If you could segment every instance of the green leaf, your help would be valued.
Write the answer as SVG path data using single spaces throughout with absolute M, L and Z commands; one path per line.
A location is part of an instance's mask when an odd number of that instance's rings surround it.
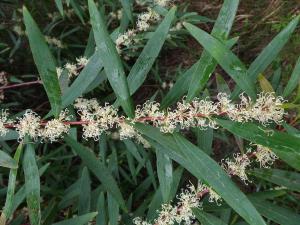
M 190 101 L 199 94 L 199 93 L 205 86 L 208 80 L 215 69 L 217 65 L 217 63 L 214 59 L 209 53 L 208 51 L 204 51 L 201 56 L 200 60 L 197 67 L 192 75 L 188 91 L 187 100 Z M 227 40 L 230 31 L 236 14 L 239 3 L 239 0 L 225 0 L 223 4 L 213 29 L 211 35 L 216 38 L 223 41 Z
M 285 88 L 283 93 L 283 97 L 288 97 L 297 86 L 299 84 L 300 76 L 300 57 L 299 57 L 293 71 L 291 76 L 286 87 Z
M 6 224 L 6 220 L 8 219 L 12 212 L 13 204 L 13 200 L 15 193 L 16 184 L 17 170 L 18 172 L 17 168 L 13 168 L 15 169 L 11 169 L 9 175 L 8 187 L 7 192 L 5 204 L 2 212 L 0 220 L 0 224 Z M 22 144 L 19 144 L 14 156 L 15 163 L 18 165 L 22 150 L 23 146 Z M 0 155 L 0 159 L 2 159 L 1 153 Z
M 96 212 L 91 212 L 93 213 L 88 213 L 84 215 L 79 216 L 66 220 L 59 222 L 51 224 L 53 225 L 75 225 L 73 224 L 79 225 L 83 225 L 91 221 L 98 213 Z
M 62 97 L 62 104 L 64 108 L 68 106 L 73 103 L 73 101 L 84 93 L 89 86 L 95 79 L 98 75 L 99 77 L 101 75 L 99 74 L 103 67 L 101 65 L 101 58 L 100 60 L 101 55 L 100 55 L 99 51 L 96 51 L 92 57 L 90 58 L 88 63 L 81 72 L 76 79 L 72 84 L 66 91 Z
M 156 157 L 157 157 L 156 161 L 157 165 L 157 169 L 158 177 L 160 185 L 160 190 L 161 188 L 162 195 L 164 202 L 167 202 L 169 200 L 169 196 L 171 191 L 173 178 L 173 170 L 172 161 L 167 155 L 162 152 L 158 150 L 156 152 Z
M 13 199 L 13 204 L 11 212 L 7 215 L 8 219 L 14 211 L 15 213 L 15 211 L 24 200 L 26 197 L 26 187 L 25 189 L 26 184 L 22 186 L 21 186 L 19 190 L 16 193 Z M 39 176 L 41 177 L 48 168 L 50 164 L 51 163 L 47 163 L 39 169 Z
M 254 204 L 262 215 L 267 218 L 279 224 L 290 225 L 298 225 L 300 220 L 300 215 L 290 209 L 278 206 L 268 201 L 256 200 L 252 199 L 253 204 Z
M 56 7 L 57 7 L 61 15 L 64 16 L 64 12 L 62 0 L 55 0 Z
M 88 170 L 86 167 L 84 167 L 81 175 L 79 187 L 80 192 L 79 194 L 78 211 L 78 215 L 82 215 L 87 213 L 90 211 L 91 199 L 91 183 Z
M 118 54 L 115 46 L 106 28 L 106 24 L 101 13 L 97 8 L 93 0 L 89 0 L 88 2 L 91 21 L 92 26 L 95 40 L 98 50 L 103 57 L 101 57 L 105 72 L 110 83 L 113 89 L 119 100 L 121 105 L 125 112 L 128 116 L 133 117 L 134 113 L 132 102 L 130 97 L 129 90 L 126 78 L 124 69 L 120 58 Z
M 55 116 L 59 115 L 61 108 L 61 95 L 59 83 L 58 78 L 56 72 L 56 65 L 55 60 L 52 55 L 47 45 L 44 37 L 26 7 L 24 5 L 23 10 L 24 21 L 26 28 L 26 32 L 28 36 L 31 49 L 33 57 L 45 89 L 51 105 L 52 110 Z
M 0 167 L 4 167 L 12 169 L 14 169 L 18 168 L 17 162 L 12 158 L 5 152 L 0 150 Z
M 35 157 L 35 152 L 33 144 L 27 143 L 25 151 L 23 161 L 23 167 L 25 179 L 25 188 L 27 204 L 29 212 L 30 223 L 33 225 L 40 225 L 41 223 L 41 219 L 40 198 L 40 183 L 39 172 Z
M 172 7 L 164 19 L 160 24 L 147 43 L 144 48 L 139 57 L 133 66 L 127 78 L 129 86 L 131 96 L 142 84 L 146 78 L 147 75 L 152 67 L 155 60 L 157 58 L 166 39 L 171 25 L 175 17 L 176 7 Z
M 223 127 L 228 130 L 232 133 L 238 136 L 248 140 L 254 143 L 262 145 L 270 148 L 279 158 L 283 160 L 291 166 L 300 171 L 300 148 L 299 150 L 300 143 L 300 139 L 291 135 L 270 129 L 250 123 L 241 123 L 225 120 L 217 119 L 216 121 Z
M 212 187 L 225 201 L 251 225 L 264 224 L 265 223 L 256 210 L 247 198 L 234 184 L 222 168 L 212 159 L 200 149 L 178 134 L 170 135 L 163 135 L 155 128 L 150 126 L 146 126 L 142 124 L 135 124 L 135 127 L 143 134 L 149 138 L 150 143 L 154 146 L 161 146 L 161 148 L 169 157 L 177 162 L 192 173 L 192 174 Z
M 108 202 L 108 207 L 109 223 L 111 225 L 118 225 L 119 215 L 119 205 L 118 203 L 112 195 L 108 193 L 108 198 L 107 196 Z
M 205 50 L 209 52 L 211 56 L 213 56 L 218 63 L 232 78 L 237 84 L 241 88 L 250 96 L 255 99 L 256 93 L 254 86 L 254 82 L 250 80 L 245 65 L 240 61 L 236 55 L 235 55 L 225 46 L 218 40 L 213 37 L 206 32 L 197 27 L 193 25 L 188 23 L 183 24 L 190 33 L 205 49 Z
M 105 202 L 105 198 L 103 192 L 101 192 L 98 198 L 97 204 L 97 208 L 99 213 L 97 216 L 96 221 L 96 225 L 104 225 L 108 224 L 106 222 L 106 213 Z
M 255 169 L 250 173 L 257 177 L 264 180 L 271 182 L 278 185 L 283 186 L 289 189 L 290 190 L 299 191 L 300 193 L 300 174 L 295 172 L 288 171 L 276 169 Z
M 88 148 L 79 143 L 70 137 L 68 136 L 69 137 L 65 137 L 65 140 L 68 145 L 78 154 L 85 164 L 98 179 L 103 185 L 108 192 L 112 194 L 112 195 L 123 209 L 126 211 L 126 209 L 125 202 L 123 198 L 120 190 L 116 182 L 108 168 L 106 168 L 104 164 L 98 159 L 96 157 L 92 151 Z
M 213 142 L 213 135 L 214 131 L 212 128 L 208 128 L 205 130 L 202 129 L 197 127 L 198 128 L 194 128 L 197 139 L 197 146 L 205 152 L 206 154 L 211 155 L 213 152 L 212 146 Z
M 226 223 L 221 220 L 217 217 L 211 214 L 205 212 L 201 209 L 196 208 L 198 209 L 193 209 L 193 212 L 196 217 L 202 225 L 226 225 Z

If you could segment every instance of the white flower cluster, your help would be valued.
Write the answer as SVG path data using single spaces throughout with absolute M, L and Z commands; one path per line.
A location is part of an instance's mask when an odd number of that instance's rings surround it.
M 64 67 L 65 68 L 59 67 L 56 68 L 57 76 L 60 77 L 64 69 L 66 69 L 68 73 L 68 76 L 71 80 L 71 78 L 76 76 L 78 75 L 80 70 L 84 68 L 88 63 L 89 61 L 90 60 L 83 56 L 76 58 L 76 63 L 66 63 Z
M 246 172 L 246 170 L 250 165 L 251 162 L 246 153 L 241 155 L 242 154 L 236 153 L 238 154 L 234 154 L 234 160 L 226 159 L 225 160 L 222 164 L 223 169 L 231 176 L 232 175 L 238 176 L 244 183 L 247 183 L 248 179 Z
M 234 160 L 227 159 L 223 160 L 222 161 L 222 166 L 230 176 L 233 175 L 239 177 L 246 185 L 249 180 L 248 177 L 246 173 L 247 168 L 250 166 L 252 157 L 255 157 L 257 162 L 259 162 L 261 167 L 267 168 L 274 163 L 274 161 L 278 158 L 274 152 L 272 152 L 272 150 L 267 147 L 261 145 L 255 144 L 251 144 L 255 146 L 256 146 L 256 150 L 249 149 L 247 154 L 235 154 L 234 156 Z
M 272 150 L 264 146 L 260 145 L 256 145 L 257 148 L 255 152 L 254 151 L 255 158 L 256 156 L 256 161 L 260 163 L 260 167 L 269 168 L 269 166 L 273 164 L 276 159 L 278 159 L 278 158 L 274 152 L 272 152 Z
M 158 211 L 158 217 L 154 221 L 154 225 L 171 225 L 184 223 L 184 224 L 188 225 L 192 224 L 195 217 L 192 210 L 194 208 L 200 208 L 202 205 L 201 200 L 204 195 L 207 194 L 209 195 L 209 201 L 211 202 L 215 201 L 218 205 L 221 200 L 220 196 L 208 186 L 199 182 L 197 187 L 191 184 L 177 196 L 178 201 L 176 205 L 172 206 L 171 204 L 163 204 L 160 211 Z M 133 220 L 135 225 L 151 225 L 151 223 L 142 220 L 142 219 L 138 217 Z
M 40 135 L 43 139 L 48 140 L 51 142 L 55 142 L 56 141 L 63 135 L 69 133 L 70 125 L 63 122 L 68 121 L 72 118 L 67 114 L 69 113 L 67 109 L 63 111 L 62 111 L 59 116 L 58 119 L 53 119 L 49 121 L 45 124 L 44 128 L 40 130 Z
M 45 39 L 48 44 L 55 46 L 59 48 L 63 48 L 65 47 L 61 41 L 53 37 L 47 36 L 45 36 Z
M 67 110 L 61 112 L 58 119 L 52 119 L 45 123 L 42 122 L 40 118 L 36 113 L 31 110 L 26 110 L 25 114 L 20 118 L 18 118 L 18 122 L 15 126 L 17 133 L 18 131 L 19 137 L 19 141 L 22 141 L 26 135 L 27 135 L 34 140 L 36 140 L 40 137 L 43 140 L 48 140 L 51 142 L 57 141 L 61 136 L 68 133 L 70 128 L 70 125 L 63 123 L 66 121 L 70 119 L 70 117 L 66 114 L 69 114 Z M 44 125 L 44 127 L 41 126 Z
M 235 121 L 241 122 L 245 122 L 254 120 L 258 121 L 264 125 L 274 122 L 278 124 L 281 123 L 284 115 L 284 111 L 283 107 L 281 107 L 284 102 L 283 97 L 276 97 L 274 93 L 267 92 L 263 92 L 257 95 L 257 99 L 254 103 L 249 96 L 248 97 L 243 94 L 240 95 L 241 102 L 237 105 L 232 103 L 228 95 L 224 93 L 219 93 L 217 97 L 220 103 L 220 107 L 222 112 L 228 114 L 229 118 Z
M 150 28 L 151 24 L 155 23 L 161 19 L 160 15 L 150 7 L 147 7 L 147 11 L 139 14 L 138 13 L 136 25 L 136 29 L 130 29 L 124 33 L 119 35 L 115 42 L 116 43 L 116 47 L 119 54 L 122 52 L 122 47 L 127 47 L 127 48 L 133 44 L 138 42 L 139 40 L 135 38 L 137 34 L 137 33 L 146 31 Z M 154 5 L 158 5 L 162 7 L 166 7 L 170 6 L 171 2 L 170 0 L 154 0 Z M 110 15 L 113 17 L 111 18 L 119 18 L 119 13 L 114 13 Z M 139 5 L 144 5 L 137 1 L 135 2 Z
M 107 132 L 111 129 L 120 129 L 120 139 L 133 138 L 146 147 L 150 146 L 148 142 L 134 128 L 134 123 L 143 123 L 150 124 L 159 128 L 161 132 L 167 133 L 171 133 L 177 129 L 188 129 L 192 127 L 198 127 L 204 129 L 208 127 L 216 129 L 218 127 L 214 119 L 217 116 L 227 116 L 232 120 L 240 122 L 255 120 L 265 125 L 271 122 L 280 123 L 284 114 L 283 110 L 281 107 L 282 101 L 281 97 L 276 98 L 273 94 L 263 93 L 258 95 L 257 102 L 252 102 L 251 99 L 241 95 L 241 104 L 233 104 L 225 94 L 218 94 L 218 102 L 214 102 L 207 99 L 201 99 L 195 98 L 192 102 L 187 102 L 184 98 L 182 102 L 178 102 L 177 106 L 174 110 L 168 109 L 164 111 L 160 110 L 160 103 L 148 101 L 141 106 L 136 106 L 135 115 L 133 119 L 118 115 L 118 110 L 107 103 L 103 106 L 100 106 L 96 99 L 91 99 L 77 98 L 74 105 L 80 117 L 80 121 L 76 125 L 83 125 L 83 138 L 93 138 L 97 141 L 102 132 Z M 27 110 L 24 116 L 18 119 L 17 123 L 13 126 L 17 129 L 21 140 L 27 134 L 34 139 L 40 137 L 51 141 L 55 141 L 71 127 L 62 125 L 69 119 L 65 110 L 58 119 L 50 121 L 46 125 L 32 110 Z M 264 166 L 276 156 L 271 155 L 266 157 L 267 150 L 262 151 L 258 151 L 261 164 Z M 2 120 L 2 126 L 0 126 L 0 134 L 6 134 L 5 119 L 8 115 L 6 113 Z M 256 116 L 255 111 L 268 113 L 261 117 Z M 243 168 L 247 166 L 247 160 L 242 160 L 239 169 L 243 164 Z M 246 178 L 241 172 L 236 172 L 240 176 Z M 60 130 L 56 136 L 54 130 Z M 254 112 L 254 116 L 250 116 L 250 112 Z M 40 132 L 42 124 L 44 131 Z M 248 119 L 243 119 L 245 114 Z M 247 98 L 247 104 L 244 103 Z M 53 130 L 47 128 L 50 126 Z M 239 155 L 236 160 L 240 159 Z

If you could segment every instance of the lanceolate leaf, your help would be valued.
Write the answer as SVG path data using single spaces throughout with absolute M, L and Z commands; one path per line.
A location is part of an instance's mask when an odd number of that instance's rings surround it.
M 141 133 L 150 138 L 149 140 L 154 147 L 157 145 L 172 159 L 176 161 L 189 171 L 199 179 L 204 181 L 214 189 L 225 201 L 251 225 L 261 224 L 265 224 L 265 223 L 256 210 L 247 198 L 233 183 L 221 167 L 205 153 L 187 140 L 178 134 L 172 135 L 162 135 L 157 129 L 150 126 L 146 126 L 141 124 L 136 124 L 135 126 Z
M 291 135 L 281 132 L 276 131 L 268 128 L 256 125 L 252 123 L 241 123 L 225 120 L 217 119 L 217 123 L 234 134 L 238 136 L 248 140 L 254 143 L 262 145 L 270 148 L 279 158 L 283 160 L 291 166 L 300 171 L 300 148 L 299 150 L 300 143 L 300 139 Z
M 193 25 L 188 23 L 183 24 L 190 33 L 205 49 L 205 50 L 209 52 L 211 56 L 213 56 L 218 63 L 232 78 L 237 84 L 241 88 L 250 96 L 255 99 L 256 95 L 256 91 L 254 87 L 254 82 L 248 77 L 247 70 L 244 64 L 239 60 L 237 56 L 233 54 L 229 49 L 218 40 L 199 28 Z
M 127 115 L 132 117 L 134 113 L 133 111 L 133 107 L 126 78 L 124 69 L 120 58 L 118 54 L 115 46 L 106 28 L 106 24 L 101 13 L 98 9 L 93 0 L 89 0 L 88 2 L 91 21 L 92 26 L 96 44 L 101 56 L 102 63 L 108 79 L 113 89 L 119 100 L 122 107 Z
M 78 154 L 85 164 L 91 171 L 99 180 L 103 185 L 107 191 L 111 193 L 112 195 L 123 209 L 126 210 L 125 202 L 115 180 L 112 175 L 109 169 L 105 167 L 105 165 L 100 161 L 96 157 L 94 153 L 88 148 L 79 143 L 70 137 L 65 137 L 65 140 L 70 147 Z
M 139 57 L 133 66 L 127 78 L 131 95 L 140 87 L 146 78 L 148 73 L 152 67 L 155 60 L 158 56 L 161 49 L 167 37 L 170 27 L 175 16 L 176 8 L 177 7 L 173 7 L 168 13 L 164 19 L 160 24 L 145 46 Z
M 167 202 L 169 199 L 170 192 L 173 179 L 173 172 L 172 161 L 169 157 L 169 156 L 158 150 L 157 149 L 156 154 L 157 160 L 156 158 L 157 166 L 157 171 L 162 195 L 164 202 Z
M 33 57 L 42 81 L 43 81 L 43 85 L 47 93 L 54 115 L 56 116 L 60 113 L 61 107 L 61 95 L 59 83 L 58 78 L 56 72 L 56 65 L 55 60 L 52 55 L 47 45 L 44 37 L 26 7 L 23 7 L 23 13 L 24 21 L 26 28 L 26 32 L 28 36 L 31 49 Z
M 217 64 L 214 58 L 206 50 L 202 54 L 196 70 L 194 72 L 191 79 L 187 97 L 188 100 L 192 100 L 205 86 L 209 78 L 215 69 Z M 225 40 L 227 39 L 233 23 L 239 3 L 239 0 L 225 0 L 222 7 L 214 26 L 214 27 L 211 33 L 212 36 L 220 40 Z
M 40 225 L 41 223 L 41 219 L 40 198 L 40 183 L 39 172 L 36 161 L 35 156 L 35 152 L 33 144 L 32 144 L 27 143 L 25 151 L 23 161 L 23 167 L 25 179 L 25 188 L 27 204 L 29 212 L 30 223 L 33 225 Z

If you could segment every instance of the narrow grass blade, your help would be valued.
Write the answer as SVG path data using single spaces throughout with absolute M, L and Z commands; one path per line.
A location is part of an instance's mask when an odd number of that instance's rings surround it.
M 59 222 L 51 224 L 53 225 L 82 225 L 86 224 L 91 221 L 97 216 L 97 212 L 91 212 L 93 213 L 88 213 L 84 215 L 79 216 L 66 220 Z
M 262 169 L 255 169 L 250 173 L 253 175 L 259 178 L 281 186 L 283 186 L 291 190 L 300 192 L 300 174 L 296 172 L 288 171 L 277 169 L 264 169 L 260 168 Z
M 285 88 L 283 93 L 283 97 L 288 97 L 297 86 L 299 84 L 300 76 L 300 57 L 299 57 L 293 71 L 291 76 L 286 87 Z
M 256 91 L 254 86 L 254 82 L 249 78 L 245 65 L 240 61 L 236 55 L 235 55 L 225 46 L 218 40 L 213 37 L 206 32 L 197 27 L 193 25 L 188 23 L 183 24 L 190 33 L 205 49 L 205 50 L 209 52 L 211 56 L 213 56 L 218 63 L 232 78 L 236 82 L 238 86 L 254 99 L 256 98 Z
M 29 39 L 29 43 L 31 48 L 32 54 L 39 73 L 51 105 L 52 110 L 55 116 L 59 115 L 61 108 L 61 93 L 58 78 L 56 72 L 56 65 L 55 60 L 50 51 L 46 43 L 45 39 L 43 35 L 39 29 L 36 23 L 24 5 L 23 10 L 24 21 L 26 28 L 26 32 Z
M 16 167 L 15 169 L 11 169 L 9 174 L 9 178 L 7 192 L 5 204 L 0 218 L 0 223 L 1 225 L 5 225 L 8 218 L 11 215 L 13 206 L 13 200 L 15 193 L 16 183 L 16 179 L 18 170 Z M 19 145 L 14 156 L 14 159 L 17 165 L 19 164 L 19 161 L 21 154 L 23 146 L 24 145 L 20 144 Z
M 299 150 L 300 143 L 300 139 L 291 135 L 263 127 L 250 123 L 241 123 L 225 120 L 217 119 L 218 124 L 228 130 L 232 133 L 236 135 L 252 142 L 258 144 L 268 147 L 281 159 L 287 163 L 291 166 L 300 171 L 300 148 Z
M 157 131 L 157 128 L 140 124 L 136 124 L 135 127 L 143 134 L 148 137 L 150 142 L 154 147 L 158 145 L 169 157 L 177 162 L 192 173 L 192 174 L 212 187 L 229 205 L 251 225 L 266 224 L 246 196 L 236 187 L 222 168 L 212 159 L 200 149 L 178 134 L 170 135 L 164 135 Z
M 25 151 L 23 161 L 23 167 L 25 179 L 25 188 L 27 204 L 29 212 L 29 216 L 31 225 L 40 225 L 41 223 L 41 218 L 40 197 L 40 181 L 39 172 L 35 157 L 35 152 L 33 144 L 27 143 Z
M 65 140 L 68 145 L 78 154 L 85 164 L 98 179 L 103 185 L 108 192 L 112 194 L 117 201 L 120 206 L 126 211 L 126 209 L 125 202 L 123 198 L 120 190 L 116 182 L 108 168 L 106 168 L 104 164 L 100 161 L 96 157 L 92 151 L 88 148 L 79 143 L 70 137 L 65 137 Z
M 167 37 L 171 24 L 175 17 L 176 7 L 172 7 L 164 19 L 160 24 L 147 43 L 144 48 L 139 57 L 133 66 L 127 78 L 131 95 L 141 86 L 159 54 L 164 43 Z
M 98 50 L 102 55 L 101 59 L 108 79 L 113 89 L 119 100 L 122 107 L 127 115 L 131 117 L 134 115 L 133 107 L 126 78 L 124 69 L 120 58 L 118 54 L 115 46 L 106 28 L 106 24 L 101 14 L 93 0 L 89 0 L 88 3 L 92 26 L 95 40 Z
M 196 69 L 192 75 L 189 88 L 187 96 L 187 100 L 190 101 L 199 94 L 199 93 L 205 86 L 209 78 L 215 69 L 217 65 L 217 63 L 214 58 L 210 55 L 208 51 L 204 51 L 201 56 L 200 61 Z M 239 3 L 239 0 L 225 0 L 223 4 L 213 29 L 211 35 L 216 38 L 223 41 L 227 40 L 230 31 L 236 14 Z

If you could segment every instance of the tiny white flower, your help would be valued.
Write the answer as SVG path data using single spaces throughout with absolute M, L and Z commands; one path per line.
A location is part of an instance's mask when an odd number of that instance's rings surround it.
M 82 56 L 78 58 L 76 58 L 77 64 L 79 66 L 85 67 L 88 63 L 89 61 L 89 59 L 85 58 L 87 57 Z

